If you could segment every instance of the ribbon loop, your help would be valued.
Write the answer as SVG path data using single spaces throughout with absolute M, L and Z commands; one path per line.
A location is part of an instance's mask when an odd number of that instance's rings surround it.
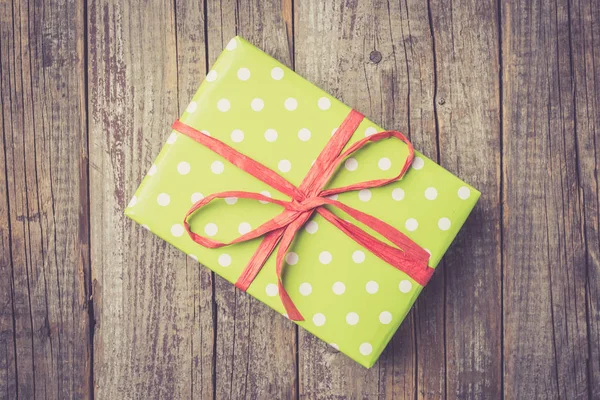
M 350 156 L 360 150 L 369 143 L 374 143 L 385 139 L 394 138 L 398 139 L 407 144 L 408 150 L 408 154 L 398 175 L 387 179 L 378 179 L 361 182 L 341 187 L 324 190 L 319 194 L 322 196 L 328 196 L 344 192 L 378 187 L 383 186 L 395 181 L 402 179 L 410 166 L 414 158 L 414 149 L 408 139 L 402 133 L 395 131 L 385 131 L 368 136 L 355 143 L 348 149 L 337 157 L 333 164 L 336 169 Z
M 414 149 L 406 137 L 399 132 L 385 131 L 364 138 L 351 145 L 346 151 L 342 151 L 364 117 L 353 109 L 326 145 L 300 185 L 296 187 L 269 168 L 238 152 L 224 143 L 178 121 L 173 124 L 173 128 L 207 147 L 258 179 L 291 198 L 287 201 L 276 200 L 258 193 L 239 191 L 229 191 L 212 194 L 194 204 L 184 217 L 184 226 L 191 239 L 197 243 L 208 248 L 216 248 L 264 237 L 235 285 L 245 292 L 274 250 L 279 245 L 276 255 L 276 271 L 280 298 L 289 318 L 298 321 L 304 319 L 283 287 L 282 275 L 285 256 L 296 234 L 316 211 L 322 216 L 356 242 L 393 267 L 404 272 L 424 287 L 434 270 L 428 266 L 429 254 L 401 232 L 383 221 L 327 197 L 338 193 L 382 186 L 394 181 L 402 179 L 413 161 Z M 285 208 L 281 213 L 254 229 L 227 243 L 223 243 L 192 232 L 187 219 L 195 212 L 217 198 L 228 197 L 246 198 L 277 204 Z M 367 144 L 395 137 L 407 144 L 408 154 L 398 175 L 391 178 L 371 180 L 325 191 L 324 187 L 344 160 Z M 390 241 L 392 246 L 376 238 L 349 222 L 341 219 L 325 207 L 330 205 L 338 208 L 356 220 L 364 224 Z
M 212 194 L 196 202 L 188 211 L 184 219 L 184 227 L 191 238 L 197 243 L 208 248 L 218 248 L 255 239 L 276 230 L 289 223 L 296 218 L 298 212 L 283 212 L 272 219 L 264 223 L 258 227 L 228 242 L 223 243 L 200 235 L 192 231 L 188 221 L 191 216 L 198 210 L 207 205 L 216 199 L 223 199 L 233 197 L 251 199 L 267 202 L 279 205 L 287 209 L 289 203 L 287 202 L 271 198 L 258 193 L 239 191 L 226 191 Z

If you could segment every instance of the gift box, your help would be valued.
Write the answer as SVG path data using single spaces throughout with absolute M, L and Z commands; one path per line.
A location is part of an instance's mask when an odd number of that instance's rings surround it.
M 380 134 L 385 130 L 309 82 L 238 36 L 230 41 L 205 78 L 125 210 L 127 216 L 286 317 L 292 309 L 296 323 L 366 367 L 372 366 L 396 331 L 479 198 L 478 191 L 420 153 L 412 150 L 399 133 Z M 292 235 L 280 234 L 269 247 L 264 243 L 296 223 Z M 322 186 L 309 195 L 306 180 L 313 180 Z M 277 268 L 279 249 L 287 239 L 291 243 L 279 257 L 281 266 Z M 337 147 L 328 161 L 321 152 Z M 262 248 L 264 264 L 255 261 Z M 241 236 L 243 240 L 223 246 Z M 266 230 L 252 237 L 261 226 Z M 293 216 L 282 222 L 282 215 Z

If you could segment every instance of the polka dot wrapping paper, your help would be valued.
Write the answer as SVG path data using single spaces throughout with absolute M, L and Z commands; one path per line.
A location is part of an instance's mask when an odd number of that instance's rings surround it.
M 241 38 L 233 38 L 213 66 L 180 119 L 183 123 L 217 139 L 275 171 L 298 187 L 314 161 L 351 109 Z M 366 367 L 373 365 L 403 320 L 423 288 L 407 275 L 378 258 L 315 212 L 299 232 L 285 258 L 283 283 L 293 302 L 305 318 L 299 325 Z M 261 238 L 217 249 L 206 248 L 194 242 L 184 230 L 183 218 L 193 204 L 210 194 L 226 191 L 247 191 L 286 201 L 290 199 L 185 135 L 172 130 L 162 149 L 125 210 L 126 215 L 232 283 L 238 279 L 260 242 Z M 341 202 L 392 225 L 431 254 L 429 265 L 435 268 L 478 200 L 480 192 L 416 151 L 415 159 L 403 179 L 382 187 L 342 193 L 334 196 Z M 193 232 L 227 243 L 281 213 L 281 206 L 261 201 L 233 197 L 215 200 L 188 219 Z M 390 178 L 398 174 L 408 154 L 408 148 L 402 141 L 386 139 L 364 147 L 343 162 L 327 186 L 333 188 L 375 179 Z M 273 254 L 246 292 L 285 315 L 278 293 L 275 258 Z M 365 117 L 346 147 L 365 137 L 385 130 Z M 354 219 L 354 224 L 385 243 L 389 241 Z M 327 206 L 329 210 L 343 219 L 352 219 L 339 209 Z

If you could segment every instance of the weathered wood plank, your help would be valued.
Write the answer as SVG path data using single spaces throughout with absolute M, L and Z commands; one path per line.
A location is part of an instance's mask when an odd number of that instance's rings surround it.
M 408 134 L 415 147 L 432 159 L 437 160 L 438 146 L 434 108 L 435 70 L 433 44 L 426 2 L 401 1 L 384 4 L 375 7 L 373 35 L 373 48 L 368 56 L 372 66 L 377 64 L 380 81 L 373 79 L 369 86 L 374 88 L 372 96 L 383 95 L 383 103 L 395 105 L 386 109 L 388 114 L 381 117 L 384 125 L 399 129 Z M 380 362 L 379 393 L 385 398 L 440 398 L 444 396 L 445 380 L 444 308 L 445 280 L 442 264 L 437 273 L 419 298 L 413 311 L 407 318 L 383 355 Z M 382 55 L 382 61 L 378 61 L 378 53 Z
M 0 203 L 0 398 L 84 398 L 89 396 L 91 378 L 88 302 L 89 259 L 88 254 L 89 232 L 87 218 L 87 150 L 84 69 L 85 63 L 82 3 L 78 1 L 55 1 L 43 6 L 18 2 L 1 2 L 0 7 L 0 78 L 3 152 Z
M 588 362 L 589 394 L 590 398 L 600 398 L 600 212 L 600 172 L 599 168 L 600 160 L 600 53 L 597 49 L 600 42 L 600 3 L 596 1 L 570 1 L 568 6 L 571 52 L 571 62 L 574 96 L 574 122 L 576 132 L 580 194 L 582 205 L 579 211 L 583 220 L 586 243 L 587 278 L 585 283 L 587 311 L 587 323 L 589 347 Z
M 191 366 L 191 396 L 196 399 L 212 398 L 214 393 L 215 351 L 215 327 L 216 315 L 214 311 L 214 273 L 202 266 L 189 257 L 186 264 L 186 286 L 188 294 L 193 301 L 193 320 L 191 326 L 190 341 L 192 361 Z M 178 116 L 184 110 L 207 72 L 206 35 L 205 10 L 204 3 L 193 0 L 177 0 L 175 12 L 178 82 Z
M 403 64 L 402 57 L 406 68 L 400 72 L 398 79 L 406 82 L 406 94 L 400 96 L 400 112 L 406 113 L 406 121 L 400 120 L 399 125 L 403 130 L 406 126 L 412 142 L 417 149 L 432 159 L 438 161 L 439 143 L 436 127 L 435 103 L 436 76 L 435 53 L 429 9 L 425 1 L 406 1 L 400 3 L 400 21 L 391 20 L 391 26 L 401 28 L 393 38 L 394 43 L 401 43 L 399 65 Z M 443 260 L 437 271 L 417 301 L 414 312 L 416 372 L 416 394 L 418 399 L 445 398 L 446 372 L 445 323 L 446 281 Z M 392 393 L 402 394 L 395 386 Z M 391 9 L 391 16 L 396 15 L 398 11 Z M 406 101 L 401 100 L 406 96 Z
M 375 14 L 383 15 L 387 10 L 372 10 L 371 4 L 352 2 L 299 1 L 295 3 L 295 51 L 297 72 L 341 100 L 384 125 L 394 127 L 390 120 L 396 111 L 393 101 L 384 101 L 392 97 L 397 81 L 393 79 L 397 66 L 392 56 L 392 42 L 387 36 L 382 43 L 377 43 L 373 30 Z M 324 342 L 307 332 L 299 329 L 299 366 L 300 370 L 299 395 L 303 398 L 377 398 L 380 388 L 379 384 L 381 361 L 370 369 L 365 369 Z M 412 352 L 407 351 L 414 347 L 413 327 L 411 318 L 402 331 L 403 336 L 397 340 L 392 352 L 385 355 L 390 364 L 396 362 L 397 376 L 389 375 L 388 382 L 396 381 L 405 394 L 414 395 L 414 358 Z M 380 64 L 370 63 L 370 53 L 377 49 L 380 53 Z M 382 385 L 382 390 L 392 390 L 386 385 Z M 406 109 L 401 113 L 406 116 Z
M 241 292 L 228 282 L 217 276 L 215 282 L 216 322 L 216 394 L 217 398 L 239 399 L 244 398 L 268 398 L 287 399 L 296 397 L 296 329 L 295 325 L 245 293 Z M 287 65 L 292 66 L 292 39 L 287 36 L 290 32 L 286 23 L 290 7 L 287 1 L 274 0 L 266 1 L 235 1 L 207 2 L 208 46 L 208 61 L 212 64 L 230 39 L 238 34 Z
M 435 45 L 436 71 L 435 110 L 437 115 L 441 165 L 482 191 L 481 199 L 444 259 L 446 282 L 446 394 L 448 398 L 500 398 L 502 393 L 501 333 L 502 329 L 501 268 L 501 228 L 500 181 L 501 159 L 499 49 L 498 7 L 496 1 L 462 0 L 449 2 L 430 0 L 431 27 Z
M 14 42 L 14 37 L 8 34 L 7 24 L 12 22 L 11 10 L 8 3 L 1 3 L 0 8 L 0 37 L 5 38 L 0 43 L 0 105 L 2 109 L 0 117 L 3 150 L 0 154 L 0 164 L 2 168 L 0 175 L 0 393 L 8 399 L 13 399 L 17 397 L 18 379 L 16 337 L 17 333 L 13 318 L 14 314 L 13 308 L 14 296 L 13 290 L 14 286 L 13 266 L 11 260 L 11 227 L 9 223 L 8 180 L 7 182 L 8 170 L 6 160 L 6 127 L 11 125 L 12 104 L 8 101 L 11 96 L 5 96 L 5 92 L 10 90 L 11 78 L 8 67 L 13 63 L 8 60 L 11 48 L 9 43 Z
M 389 128 L 402 130 L 409 135 L 418 149 L 435 159 L 437 154 L 437 146 L 433 108 L 434 81 L 433 52 L 425 2 L 396 2 L 325 4 L 321 2 L 296 2 L 295 15 L 296 68 L 298 72 L 374 120 Z M 432 296 L 427 300 L 420 300 L 416 310 L 408 316 L 377 364 L 370 370 L 366 370 L 309 334 L 301 331 L 299 353 L 301 373 L 300 380 L 300 395 L 308 397 L 395 398 L 415 397 L 418 392 L 421 397 L 428 397 L 430 392 L 440 394 L 444 387 L 443 300 L 443 274 L 438 273 L 427 292 Z
M 89 48 L 91 225 L 95 328 L 94 344 L 95 393 L 98 398 L 188 398 L 195 394 L 212 390 L 211 384 L 205 381 L 206 372 L 198 372 L 198 365 L 203 359 L 206 339 L 210 342 L 212 333 L 208 327 L 208 339 L 198 330 L 201 320 L 194 314 L 208 309 L 203 293 L 195 292 L 211 286 L 198 272 L 196 264 L 188 264 L 184 255 L 124 217 L 123 210 L 169 133 L 169 126 L 178 113 L 177 68 L 175 10 L 173 2 L 152 1 L 142 7 L 136 2 L 106 0 L 88 3 Z M 182 81 L 188 72 L 182 71 Z
M 578 174 L 578 161 L 585 169 L 586 161 L 579 161 L 576 147 L 573 69 L 569 22 L 570 7 L 566 1 L 542 2 L 515 1 L 502 3 L 503 94 L 504 208 L 503 238 L 505 342 L 504 394 L 508 398 L 553 398 L 590 399 L 588 369 L 589 341 L 586 326 L 586 260 L 580 191 L 581 180 Z M 593 157 L 588 151 L 583 157 Z

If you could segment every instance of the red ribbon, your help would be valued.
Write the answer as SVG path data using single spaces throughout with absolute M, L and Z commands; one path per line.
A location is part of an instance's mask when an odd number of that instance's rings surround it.
M 173 125 L 173 129 L 191 138 L 223 157 L 236 166 L 280 192 L 290 197 L 291 201 L 276 200 L 258 193 L 239 191 L 229 191 L 212 194 L 195 203 L 184 217 L 184 226 L 192 240 L 205 247 L 213 249 L 265 236 L 235 285 L 245 292 L 279 243 L 276 255 L 276 272 L 278 280 L 278 292 L 289 319 L 297 321 L 304 320 L 285 290 L 282 281 L 282 272 L 285 256 L 297 232 L 309 220 L 315 211 L 370 252 L 395 268 L 404 272 L 420 285 L 425 286 L 435 270 L 428 266 L 429 254 L 409 238 L 389 224 L 328 197 L 344 192 L 379 187 L 402 178 L 410 166 L 414 157 L 414 150 L 408 139 L 397 131 L 380 132 L 361 139 L 349 147 L 346 151 L 342 151 L 364 117 L 360 112 L 352 110 L 323 149 L 299 187 L 293 185 L 271 169 L 237 151 L 226 144 L 195 129 L 177 120 Z M 215 199 L 229 197 L 246 198 L 277 204 L 285 208 L 280 214 L 253 230 L 225 244 L 191 232 L 188 219 L 192 214 Z M 349 156 L 367 144 L 389 138 L 396 138 L 407 144 L 409 153 L 399 174 L 391 179 L 377 179 L 333 189 L 323 189 L 342 162 Z M 394 245 L 384 243 L 353 224 L 340 218 L 327 209 L 325 205 L 333 205 L 380 234 Z

